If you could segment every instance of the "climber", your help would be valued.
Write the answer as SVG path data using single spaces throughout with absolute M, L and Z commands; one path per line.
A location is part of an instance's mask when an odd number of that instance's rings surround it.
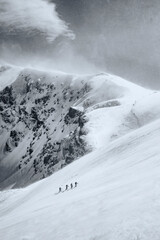
M 66 189 L 64 190 L 68 190 L 68 185 L 66 185 Z
M 76 181 L 75 183 L 75 187 L 77 187 L 78 183 Z

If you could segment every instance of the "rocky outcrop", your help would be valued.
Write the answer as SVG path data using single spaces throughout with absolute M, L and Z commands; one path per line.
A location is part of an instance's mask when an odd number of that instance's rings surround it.
M 77 100 L 89 91 L 89 85 L 84 83 L 84 81 L 72 85 L 70 79 L 64 83 L 56 78 L 50 82 L 38 76 L 22 72 L 17 79 L 18 83 L 14 82 L 11 86 L 7 86 L 4 90 L 0 92 L 0 131 L 5 140 L 0 140 L 0 170 L 2 161 L 9 161 L 8 159 L 12 158 L 17 164 L 8 169 L 9 175 L 10 176 L 17 171 L 17 180 L 15 187 L 23 186 L 40 179 L 48 176 L 54 172 L 70 163 L 81 156 L 88 152 L 88 147 L 85 141 L 85 133 L 84 125 L 87 120 L 85 117 L 85 112 L 73 106 Z M 0 180 L 0 186 L 3 186 L 8 176 L 6 172 Z M 12 176 L 7 184 L 12 184 Z M 26 180 L 20 181 L 27 174 Z
M 76 124 L 75 129 L 74 131 L 69 133 L 69 136 L 64 137 L 64 138 L 59 141 L 52 142 L 50 138 L 48 138 L 48 140 L 37 157 L 34 160 L 34 164 L 35 174 L 41 172 L 45 177 L 51 174 L 57 170 L 65 166 L 81 156 L 82 156 L 89 151 L 89 149 L 86 142 L 84 137 L 86 134 L 86 132 L 83 127 L 85 122 L 87 121 L 85 117 L 81 112 L 79 116 L 75 116 L 75 118 L 72 118 L 73 122 L 68 124 Z M 78 121 L 76 121 L 76 118 L 78 118 Z

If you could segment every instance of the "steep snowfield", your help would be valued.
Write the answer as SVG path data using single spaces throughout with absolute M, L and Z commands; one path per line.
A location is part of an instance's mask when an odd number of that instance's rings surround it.
M 124 136 L 101 148 L 83 157 L 47 178 L 24 189 L 6 191 L 0 192 L 0 239 L 7 240 L 63 240 L 147 240 L 160 240 L 160 173 L 160 150 L 159 146 L 160 138 L 160 120 L 157 120 Z M 60 185 L 64 189 L 66 184 L 77 181 L 79 187 L 57 194 Z

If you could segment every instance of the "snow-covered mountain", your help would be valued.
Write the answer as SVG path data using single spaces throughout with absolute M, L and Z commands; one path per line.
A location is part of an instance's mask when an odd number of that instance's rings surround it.
M 0 132 L 1 136 L 0 141 L 0 188 L 3 189 L 7 187 L 20 187 L 25 186 L 33 182 L 46 177 L 87 153 L 93 150 L 109 145 L 109 143 L 126 134 L 160 117 L 160 108 L 159 103 L 160 97 L 160 93 L 147 90 L 124 80 L 116 76 L 104 73 L 95 75 L 79 76 L 57 72 L 44 72 L 31 69 L 24 69 L 8 66 L 2 66 L 0 70 Z
M 24 69 L 7 66 L 3 66 L 0 70 L 0 186 L 4 191 L 0 191 L 0 239 L 7 240 L 63 240 L 152 240 L 160 240 L 159 224 L 160 220 L 159 212 L 160 208 L 160 179 L 159 175 L 160 169 L 160 149 L 158 144 L 160 140 L 160 92 L 148 90 L 133 84 L 116 76 L 104 73 L 95 75 L 79 76 L 57 72 L 48 73 L 31 69 Z M 65 185 L 78 182 L 78 186 L 65 192 Z M 52 174 L 52 176 L 20 189 L 10 189 L 28 185 Z M 62 187 L 62 192 L 58 193 L 59 187 Z
M 53 240 L 107 240 L 160 240 L 160 230 L 159 226 L 160 220 L 160 150 L 159 146 L 160 136 L 160 120 L 156 120 L 108 144 L 93 152 L 88 154 L 57 172 L 48 178 L 33 184 L 23 189 L 15 190 L 8 190 L 0 192 L 0 239 L 7 240 Z M 75 181 L 79 182 L 77 188 L 71 189 L 64 191 L 66 184 L 74 183 Z M 63 193 L 57 194 L 60 186 L 63 188 Z

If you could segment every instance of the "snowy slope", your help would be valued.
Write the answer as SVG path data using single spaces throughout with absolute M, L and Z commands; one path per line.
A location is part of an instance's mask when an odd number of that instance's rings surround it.
M 157 120 L 122 137 L 114 141 L 107 146 L 101 148 L 83 157 L 47 178 L 24 189 L 6 191 L 0 192 L 0 239 L 7 240 L 63 240 L 146 240 L 160 240 L 160 230 L 159 226 L 160 222 L 160 160 L 160 149 L 158 144 L 160 140 L 160 120 Z M 78 181 L 78 187 L 63 193 L 57 194 L 59 186 L 65 187 L 65 184 Z
M 0 141 L 0 188 L 3 189 L 7 187 L 22 187 L 48 176 L 92 150 L 98 149 L 123 136 L 148 123 L 160 118 L 160 93 L 151 91 L 138 86 L 116 76 L 104 73 L 95 75 L 80 76 L 56 72 L 43 72 L 32 69 L 21 69 L 10 67 L 1 67 L 0 84 L 1 88 L 0 95 L 0 132 L 1 136 Z
M 18 76 L 21 70 L 21 68 L 19 67 L 13 67 L 6 65 L 2 66 L 0 66 L 0 91 L 4 89 L 7 86 L 13 83 Z

